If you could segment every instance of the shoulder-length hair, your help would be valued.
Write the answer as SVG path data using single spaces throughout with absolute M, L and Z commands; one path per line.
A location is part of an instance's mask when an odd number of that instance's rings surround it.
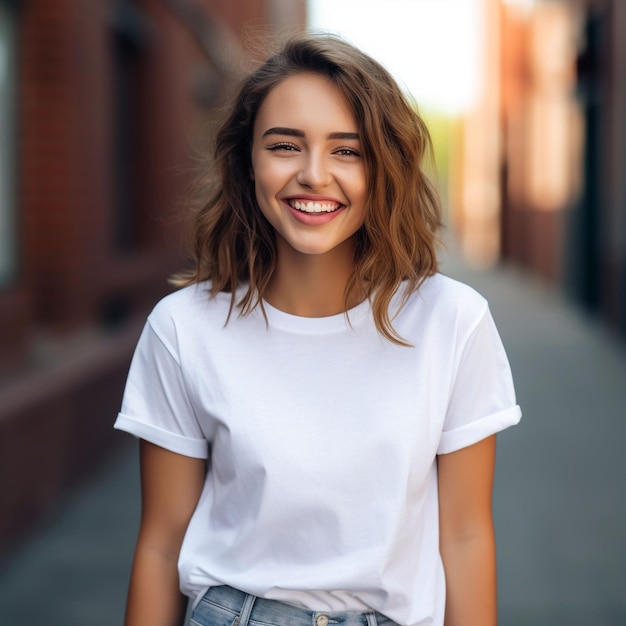
M 258 207 L 252 176 L 251 149 L 255 118 L 267 94 L 287 77 L 300 73 L 315 73 L 328 78 L 346 98 L 362 136 L 362 150 L 367 180 L 367 197 L 364 221 L 357 233 L 354 270 L 346 286 L 345 304 L 365 295 L 370 300 L 376 327 L 383 336 L 394 343 L 407 345 L 392 327 L 391 299 L 402 285 L 405 298 L 418 289 L 424 279 L 437 271 L 436 243 L 441 217 L 439 195 L 423 171 L 424 157 L 432 155 L 432 145 L 426 126 L 388 72 L 377 62 L 339 37 L 326 34 L 301 34 L 293 37 L 275 54 L 245 79 L 228 116 L 217 133 L 213 164 L 215 180 L 212 194 L 200 208 L 195 218 L 193 254 L 195 265 L 188 273 L 179 275 L 174 281 L 179 286 L 210 280 L 212 297 L 221 292 L 231 292 L 230 316 L 235 308 L 244 316 L 260 305 L 263 310 L 263 296 L 276 265 L 275 232 Z M 245 288 L 243 296 L 237 299 L 240 286 Z

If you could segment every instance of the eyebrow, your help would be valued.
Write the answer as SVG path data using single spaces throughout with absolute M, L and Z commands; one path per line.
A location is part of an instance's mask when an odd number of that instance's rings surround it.
M 283 127 L 272 127 L 263 133 L 262 138 L 271 135 L 280 135 L 304 138 L 306 134 L 302 130 Z M 361 138 L 358 133 L 350 132 L 333 132 L 326 137 L 329 139 L 336 139 L 357 140 Z

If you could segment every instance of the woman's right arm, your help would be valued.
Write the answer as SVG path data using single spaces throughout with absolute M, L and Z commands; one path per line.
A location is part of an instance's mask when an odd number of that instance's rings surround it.
M 180 593 L 177 563 L 182 541 L 189 522 L 197 503 L 204 483 L 206 471 L 206 460 L 176 454 L 141 439 L 140 447 L 142 508 L 140 529 L 133 563 L 126 611 L 125 626 L 180 626 L 185 618 L 186 598 Z

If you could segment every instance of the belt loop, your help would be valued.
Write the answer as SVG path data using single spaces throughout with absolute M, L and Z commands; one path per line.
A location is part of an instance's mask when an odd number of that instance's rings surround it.
M 250 594 L 246 594 L 242 606 L 238 621 L 237 622 L 238 626 L 247 626 L 254 603 L 256 599 L 256 596 Z
M 365 614 L 368 626 L 377 626 L 377 621 L 375 613 L 373 613 L 369 612 Z

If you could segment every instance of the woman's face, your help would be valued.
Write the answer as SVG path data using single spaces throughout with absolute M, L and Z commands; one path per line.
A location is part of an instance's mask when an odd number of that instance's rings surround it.
M 366 198 L 366 175 L 358 126 L 343 95 L 327 78 L 317 74 L 301 73 L 287 78 L 270 91 L 259 110 L 254 124 L 252 150 L 252 166 L 257 200 L 261 211 L 276 231 L 279 250 L 286 244 L 299 253 L 307 255 L 325 254 L 341 246 L 353 245 L 354 235 L 363 222 Z

